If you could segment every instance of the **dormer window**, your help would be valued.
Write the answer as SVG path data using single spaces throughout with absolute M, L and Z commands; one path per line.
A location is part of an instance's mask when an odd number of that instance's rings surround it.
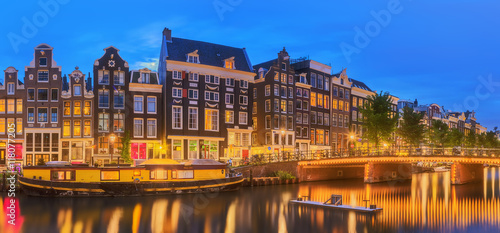
M 150 81 L 150 74 L 148 73 L 141 73 L 141 78 L 140 82 L 143 83 L 148 83 L 149 85 Z
M 198 57 L 196 56 L 188 56 L 188 62 L 191 63 L 198 63 Z
M 232 69 L 234 69 L 234 61 L 226 61 L 225 64 L 225 68 Z
M 191 53 L 187 54 L 187 62 L 192 63 L 199 63 L 199 59 L 198 50 L 196 50 Z
M 230 69 L 235 69 L 234 61 L 234 57 L 230 57 L 230 58 L 224 60 L 225 68 Z

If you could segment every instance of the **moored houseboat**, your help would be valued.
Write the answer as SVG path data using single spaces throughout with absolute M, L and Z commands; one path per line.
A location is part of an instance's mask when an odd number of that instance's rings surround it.
M 226 165 L 212 160 L 200 159 L 182 163 L 167 159 L 151 159 L 135 167 L 95 167 L 73 166 L 68 163 L 58 163 L 39 166 L 25 167 L 23 176 L 18 179 L 23 191 L 28 195 L 35 196 L 130 196 L 153 195 L 229 191 L 238 189 L 241 185 L 243 180 L 242 176 L 231 176 L 226 173 Z

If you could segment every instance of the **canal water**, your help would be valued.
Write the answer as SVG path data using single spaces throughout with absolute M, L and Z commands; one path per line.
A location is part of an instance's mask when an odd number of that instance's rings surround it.
M 365 184 L 360 179 L 337 181 L 315 182 L 288 185 L 247 187 L 235 192 L 154 197 L 82 198 L 36 198 L 19 195 L 15 200 L 15 227 L 8 224 L 9 217 L 4 214 L 0 217 L 0 232 L 48 233 L 133 232 L 235 232 L 239 233 L 252 232 L 295 232 L 299 233 L 314 232 L 494 232 L 500 232 L 500 168 L 485 168 L 484 182 L 461 185 L 450 185 L 450 172 L 414 174 L 412 181 L 388 182 L 376 184 Z M 382 212 L 374 215 L 293 205 L 288 202 L 298 196 L 310 196 L 313 201 L 326 201 L 331 194 L 342 194 L 344 204 L 364 206 L 363 200 L 369 199 L 371 203 L 383 208 Z M 10 201 L 4 193 L 2 207 L 4 213 L 10 210 L 8 206 Z

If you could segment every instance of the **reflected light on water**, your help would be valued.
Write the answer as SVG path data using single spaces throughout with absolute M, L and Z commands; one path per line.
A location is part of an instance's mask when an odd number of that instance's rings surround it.
M 107 233 L 118 233 L 120 228 L 119 225 L 120 220 L 123 216 L 123 209 L 122 207 L 119 207 L 115 208 L 111 215 L 107 229 Z
M 237 205 L 236 201 L 233 201 L 230 205 L 227 212 L 226 220 L 225 233 L 234 233 L 236 228 L 235 226 L 236 216 L 236 209 Z
M 153 203 L 151 211 L 151 225 L 152 233 L 160 233 L 164 232 L 164 222 L 166 218 L 166 214 L 168 203 L 168 201 L 164 199 L 160 199 L 162 200 L 157 200 Z
M 483 180 L 483 184 L 451 185 L 449 172 L 415 174 L 410 185 L 388 185 L 384 183 L 368 185 L 359 188 L 353 187 L 304 185 L 299 187 L 299 195 L 306 195 L 310 193 L 312 201 L 326 201 L 331 194 L 339 194 L 343 196 L 343 203 L 349 205 L 356 203 L 362 203 L 363 199 L 369 197 L 370 203 L 382 207 L 383 211 L 376 215 L 376 221 L 380 225 L 376 228 L 389 229 L 395 226 L 405 226 L 411 229 L 431 229 L 445 231 L 452 229 L 462 230 L 467 229 L 474 225 L 491 226 L 500 226 L 500 200 L 495 196 L 497 179 L 497 169 L 492 169 L 488 172 L 491 178 Z M 368 215 L 357 214 L 349 211 L 347 222 L 348 231 L 353 233 L 365 228 L 356 229 L 360 222 L 365 221 L 370 224 Z M 477 192 L 477 185 L 484 185 L 484 196 Z M 415 183 L 418 179 L 419 185 Z
M 58 221 L 60 228 L 60 232 L 63 233 L 71 233 L 72 227 L 72 211 L 71 209 L 67 209 L 65 210 L 61 210 L 58 215 Z
M 136 204 L 133 211 L 132 228 L 133 233 L 138 233 L 139 231 L 140 220 L 141 218 L 142 206 L 139 202 L 138 204 Z

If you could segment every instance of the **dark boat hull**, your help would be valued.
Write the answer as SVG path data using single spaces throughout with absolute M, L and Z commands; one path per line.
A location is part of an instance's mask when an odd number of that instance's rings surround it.
M 68 196 L 74 197 L 77 196 L 135 196 L 158 195 L 191 193 L 220 192 L 237 190 L 241 185 L 244 177 L 238 176 L 221 179 L 192 181 L 144 182 L 107 182 L 93 183 L 71 182 L 64 182 L 50 181 L 31 179 L 24 177 L 19 177 L 21 188 L 26 195 L 35 196 L 59 197 Z

